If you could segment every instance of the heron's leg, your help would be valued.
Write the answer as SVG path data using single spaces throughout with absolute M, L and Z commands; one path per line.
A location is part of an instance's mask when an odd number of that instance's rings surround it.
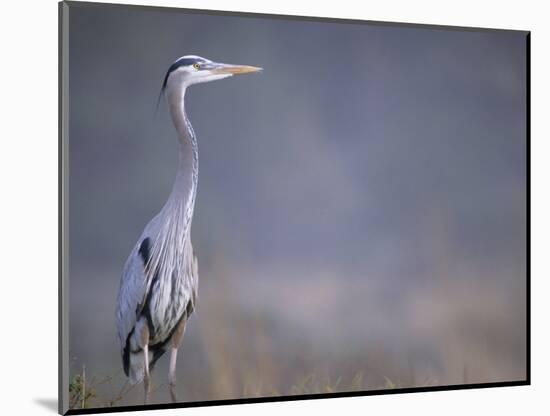
M 177 402 L 176 387 L 176 375 L 175 373 L 178 349 L 174 347 L 171 347 L 169 369 L 168 380 L 172 402 Z
M 186 319 L 182 318 L 178 324 L 176 329 L 171 339 L 170 346 L 170 358 L 168 380 L 170 388 L 170 391 L 172 402 L 176 402 L 178 401 L 176 393 L 176 367 L 178 348 L 181 343 L 185 329 Z
M 149 394 L 150 390 L 150 382 L 149 363 L 149 359 L 148 344 L 144 344 L 146 345 L 143 347 L 144 357 L 144 404 L 148 403 Z
M 150 383 L 149 360 L 149 351 L 148 347 L 149 341 L 149 331 L 148 327 L 147 322 L 144 318 L 140 318 L 137 324 L 137 330 L 140 335 L 139 344 L 143 351 L 144 363 L 143 361 L 144 369 L 144 376 L 143 380 L 144 386 L 144 403 L 147 404 L 150 390 Z

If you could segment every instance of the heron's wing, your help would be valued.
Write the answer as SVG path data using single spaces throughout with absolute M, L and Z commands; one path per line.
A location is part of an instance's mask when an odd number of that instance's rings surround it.
M 124 267 L 117 301 L 117 331 L 122 351 L 125 347 L 128 336 L 132 331 L 136 323 L 148 291 L 150 286 L 148 275 L 145 271 L 145 265 L 148 259 L 150 244 L 150 238 L 142 236 L 132 251 Z

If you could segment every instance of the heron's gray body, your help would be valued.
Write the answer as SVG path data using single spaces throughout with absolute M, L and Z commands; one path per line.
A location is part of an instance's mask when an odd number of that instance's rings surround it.
M 117 313 L 119 324 L 119 338 L 124 369 L 132 384 L 141 382 L 144 376 L 143 343 L 142 335 L 145 329 L 149 336 L 147 340 L 152 356 L 149 364 L 151 368 L 167 349 L 167 345 L 178 324 L 187 320 L 194 310 L 197 296 L 198 284 L 198 271 L 197 260 L 194 256 L 189 234 L 184 244 L 184 261 L 182 269 L 176 268 L 169 274 L 153 273 L 151 279 L 147 277 L 147 265 L 148 260 L 146 254 L 148 245 L 154 240 L 150 231 L 158 221 L 156 217 L 145 229 L 141 238 L 132 251 L 123 271 L 123 283 L 120 291 L 119 298 L 124 299 L 133 299 L 129 302 L 120 301 Z M 149 283 L 149 288 L 145 287 Z
M 144 381 L 146 402 L 149 390 L 149 373 L 152 366 L 169 347 L 171 351 L 169 376 L 172 398 L 175 402 L 175 369 L 177 352 L 187 320 L 195 308 L 198 286 L 198 268 L 191 241 L 191 228 L 198 181 L 198 148 L 195 135 L 185 111 L 184 98 L 187 87 L 193 84 L 221 79 L 235 74 L 259 71 L 254 67 L 219 64 L 200 57 L 188 55 L 179 59 L 168 69 L 161 91 L 165 92 L 171 117 L 178 134 L 179 144 L 179 166 L 172 191 L 162 210 L 148 223 L 130 254 L 124 267 L 117 302 L 117 328 L 124 370 L 132 384 Z

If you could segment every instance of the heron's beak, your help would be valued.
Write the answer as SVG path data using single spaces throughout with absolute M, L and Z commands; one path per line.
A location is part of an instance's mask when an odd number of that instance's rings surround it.
M 228 74 L 237 75 L 249 73 L 258 72 L 262 70 L 262 68 L 258 67 L 243 65 L 219 64 L 212 70 L 212 73 L 217 74 Z

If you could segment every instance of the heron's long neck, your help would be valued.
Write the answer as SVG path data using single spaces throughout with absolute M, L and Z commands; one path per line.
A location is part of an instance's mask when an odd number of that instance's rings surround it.
M 172 208 L 184 210 L 180 213 L 185 217 L 179 219 L 189 223 L 193 212 L 198 180 L 198 148 L 196 138 L 192 127 L 187 117 L 184 100 L 185 94 L 185 88 L 179 88 L 176 90 L 170 91 L 167 95 L 168 104 L 171 117 L 177 132 L 179 143 L 179 163 L 176 178 L 172 192 L 170 196 L 169 203 L 174 204 Z
M 149 262 L 148 273 L 152 273 L 151 278 L 156 274 L 165 279 L 170 279 L 174 276 L 179 277 L 193 258 L 185 254 L 190 246 L 190 231 L 196 193 L 198 176 L 198 155 L 197 144 L 195 136 L 184 109 L 184 101 L 185 89 L 180 89 L 167 92 L 167 99 L 170 113 L 178 134 L 179 144 L 179 164 L 175 182 L 171 193 L 165 205 L 159 214 L 158 232 L 154 241 Z

